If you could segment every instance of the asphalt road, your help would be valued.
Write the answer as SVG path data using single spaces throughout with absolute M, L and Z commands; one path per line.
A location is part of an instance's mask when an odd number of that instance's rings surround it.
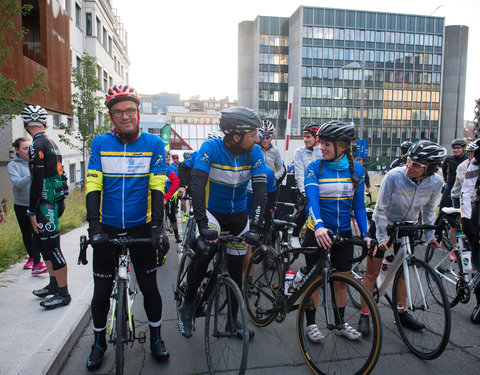
M 133 347 L 127 349 L 126 366 L 125 374 L 160 374 L 179 375 L 202 374 L 208 372 L 205 356 L 203 328 L 203 317 L 196 321 L 196 331 L 192 338 L 186 340 L 177 329 L 175 302 L 173 298 L 173 286 L 176 275 L 178 256 L 174 245 L 168 255 L 166 264 L 158 269 L 157 279 L 163 300 L 163 313 L 162 336 L 171 355 L 170 361 L 162 364 L 155 362 L 149 350 L 148 325 L 143 308 L 143 299 L 141 293 L 137 295 L 134 306 L 137 334 L 141 331 L 147 332 L 147 340 L 145 344 L 134 343 Z M 379 305 L 383 323 L 383 344 L 381 356 L 372 374 L 480 374 L 480 325 L 475 325 L 470 322 L 469 316 L 474 306 L 476 297 L 472 296 L 472 300 L 466 305 L 458 305 L 452 309 L 452 325 L 450 341 L 445 352 L 437 359 L 430 361 L 422 361 L 409 352 L 400 337 L 397 329 L 393 322 L 393 312 L 384 300 L 380 300 Z M 247 375 L 312 374 L 303 359 L 298 346 L 295 330 L 296 313 L 292 312 L 282 324 L 274 322 L 265 328 L 254 328 L 256 335 L 249 347 L 248 367 Z M 86 370 L 85 363 L 93 341 L 93 332 L 90 324 L 78 340 L 62 369 L 60 374 L 93 374 Z M 114 348 L 110 343 L 101 368 L 94 374 L 114 374 Z M 174 238 L 169 241 L 174 244 Z

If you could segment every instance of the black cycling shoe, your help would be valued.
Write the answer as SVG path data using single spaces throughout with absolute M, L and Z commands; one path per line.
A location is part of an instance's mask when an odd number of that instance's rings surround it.
M 241 323 L 236 318 L 234 321 L 234 327 L 233 331 L 238 339 L 243 339 L 243 328 Z M 249 339 L 251 339 L 255 336 L 255 332 L 249 329 L 248 331 L 249 337 Z M 229 323 L 227 323 L 226 327 L 226 331 L 231 331 L 231 328 Z
M 181 333 L 184 337 L 189 338 L 193 335 L 194 327 L 194 307 L 193 303 L 186 303 L 185 300 L 179 308 L 178 317 L 178 326 Z
M 401 324 L 405 327 L 412 330 L 417 331 L 425 328 L 425 324 L 419 322 L 412 317 L 408 312 L 403 312 L 405 313 L 399 313 L 399 319 Z
M 175 238 L 177 243 L 181 243 L 182 241 L 181 237 L 179 235 L 175 235 Z
M 161 326 L 155 327 L 149 325 L 150 331 L 150 348 L 153 355 L 156 360 L 160 362 L 164 362 L 168 360 L 171 354 L 166 350 L 164 342 L 161 339 L 161 333 L 160 335 Z
M 106 348 L 107 350 L 106 345 L 103 349 L 99 344 L 95 343 L 97 344 L 92 345 L 90 354 L 86 363 L 86 366 L 89 371 L 93 371 L 97 369 L 101 366 Z
M 363 337 L 367 337 L 370 335 L 369 320 L 369 315 L 361 314 L 358 325 L 357 331 L 361 333 Z
M 55 294 L 53 297 L 45 301 L 40 302 L 40 306 L 41 306 L 47 309 L 54 309 L 58 307 L 68 305 L 71 301 L 71 295 L 63 296 L 59 294 Z
M 50 295 L 54 295 L 58 293 L 58 287 L 54 287 L 50 284 L 49 284 L 43 288 L 38 290 L 34 290 L 32 293 L 36 296 L 42 298 L 46 297 Z

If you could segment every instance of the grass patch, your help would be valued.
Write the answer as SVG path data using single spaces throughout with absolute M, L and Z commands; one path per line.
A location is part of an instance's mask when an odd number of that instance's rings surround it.
M 11 265 L 22 259 L 27 253 L 23 243 L 21 232 L 13 208 L 13 203 L 7 203 L 7 210 L 8 214 L 6 220 L 0 224 L 0 272 L 6 271 Z M 65 233 L 82 225 L 86 220 L 85 194 L 78 189 L 74 189 L 70 193 L 65 202 L 66 208 L 60 220 L 61 233 Z

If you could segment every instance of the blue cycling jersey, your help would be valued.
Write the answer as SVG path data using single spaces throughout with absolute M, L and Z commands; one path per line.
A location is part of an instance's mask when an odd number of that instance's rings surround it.
M 154 135 L 142 132 L 136 142 L 124 144 L 119 142 L 114 133 L 105 133 L 94 138 L 92 143 L 86 184 L 87 194 L 91 191 L 102 191 L 101 211 L 101 223 L 118 228 L 131 228 L 149 222 L 151 218 L 150 200 L 149 189 L 159 190 L 165 193 L 164 187 L 166 169 L 164 145 L 161 139 Z
M 206 187 L 206 208 L 215 212 L 227 214 L 242 212 L 247 210 L 247 204 L 246 193 L 247 185 L 252 176 L 262 175 L 265 176 L 265 164 L 261 148 L 256 144 L 250 153 L 237 155 L 232 153 L 226 149 L 222 139 L 210 139 L 203 143 L 195 159 L 194 168 L 202 170 L 209 174 L 209 178 Z
M 305 190 L 308 201 L 307 209 L 308 221 L 308 227 L 313 230 L 323 227 L 331 230 L 336 234 L 345 232 L 351 230 L 351 209 L 353 208 L 357 222 L 361 232 L 367 232 L 367 228 L 366 213 L 364 199 L 364 167 L 359 163 L 354 161 L 354 177 L 358 179 L 358 183 L 355 191 L 353 191 L 353 184 L 351 178 L 351 172 L 348 166 L 344 169 L 340 170 L 336 170 L 329 168 L 327 164 L 321 160 L 315 160 L 308 165 L 305 174 Z
M 170 189 L 171 185 L 171 181 L 168 176 L 172 173 L 174 173 L 177 177 L 178 175 L 178 169 L 175 167 L 173 163 L 169 165 L 168 164 L 166 175 L 167 176 L 165 186 L 165 192 L 168 192 Z
M 277 187 L 275 175 L 273 171 L 270 167 L 266 165 L 267 183 L 267 188 L 266 190 L 267 194 L 277 191 Z M 247 205 L 249 217 L 251 216 L 251 214 L 253 202 L 254 192 L 253 194 L 252 183 L 250 179 L 247 186 Z
M 198 153 L 198 151 L 195 151 L 190 155 L 188 159 L 184 160 L 185 165 L 189 168 L 193 168 L 196 157 Z

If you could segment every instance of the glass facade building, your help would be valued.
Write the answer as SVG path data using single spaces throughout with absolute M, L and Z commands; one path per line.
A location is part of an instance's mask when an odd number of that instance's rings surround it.
M 439 142 L 442 75 L 444 60 L 444 18 L 418 15 L 309 7 L 302 6 L 289 18 L 267 17 L 259 16 L 253 21 L 242 22 L 239 27 L 239 104 L 255 108 L 262 119 L 271 119 L 278 127 L 278 136 L 283 136 L 285 131 L 288 87 L 294 87 L 292 126 L 291 136 L 301 136 L 302 127 L 309 122 L 321 123 L 334 119 L 353 122 L 358 125 L 363 118 L 363 134 L 357 129 L 357 139 L 368 139 L 369 156 L 387 156 L 392 158 L 398 155 L 400 143 L 405 140 L 426 139 Z M 355 70 L 347 66 L 354 63 Z M 361 111 L 363 95 L 363 117 Z

